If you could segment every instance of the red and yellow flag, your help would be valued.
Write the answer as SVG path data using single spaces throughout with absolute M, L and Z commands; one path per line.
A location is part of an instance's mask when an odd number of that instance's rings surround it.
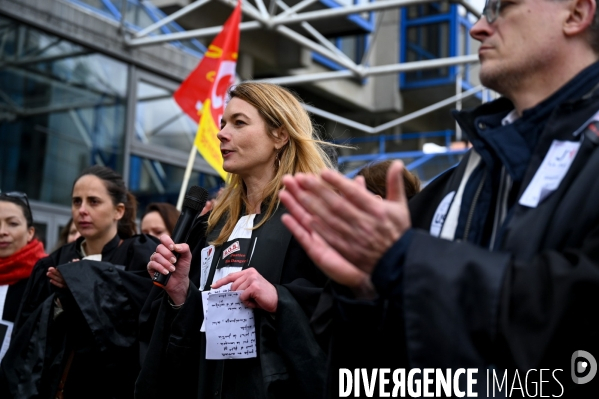
M 239 39 L 239 27 L 241 19 L 241 0 L 239 0 L 238 4 L 223 26 L 222 30 L 215 38 L 197 67 L 185 80 L 174 94 L 174 99 L 187 115 L 199 123 L 194 144 L 205 160 L 225 179 L 226 173 L 222 168 L 223 161 L 220 149 L 220 143 L 216 136 L 220 128 L 220 122 L 224 109 L 224 103 L 227 90 L 235 81 L 235 72 L 238 55 Z

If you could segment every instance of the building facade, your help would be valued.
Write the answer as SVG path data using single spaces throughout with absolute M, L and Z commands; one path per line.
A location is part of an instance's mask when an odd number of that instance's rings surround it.
M 106 165 L 122 173 L 131 191 L 137 196 L 141 211 L 149 201 L 176 202 L 197 127 L 180 109 L 171 97 L 182 80 L 196 67 L 214 33 L 191 38 L 144 44 L 134 34 L 193 3 L 189 0 L 0 0 L 0 191 L 23 191 L 29 196 L 38 233 L 51 251 L 60 230 L 70 218 L 70 195 L 73 182 L 82 169 L 93 164 Z M 415 3 L 407 7 L 394 7 L 269 26 L 263 25 L 242 29 L 237 73 L 241 79 L 271 80 L 291 87 L 308 103 L 323 138 L 355 147 L 339 152 L 340 169 L 349 174 L 371 160 L 400 156 L 425 181 L 458 160 L 460 153 L 425 154 L 421 146 L 428 141 L 444 147 L 457 136 L 448 110 L 457 103 L 447 104 L 419 118 L 402 121 L 401 117 L 477 86 L 475 66 L 463 64 L 403 72 L 381 73 L 376 67 L 466 55 L 476 51 L 466 32 L 473 19 L 466 8 L 452 3 Z M 211 1 L 179 18 L 155 29 L 147 38 L 167 37 L 197 29 L 221 25 L 230 13 L 232 1 Z M 224 183 L 199 155 L 195 162 L 190 182 L 214 192 Z M 324 0 L 305 2 L 305 13 L 340 9 L 348 5 L 369 5 L 367 1 Z M 269 7 L 273 15 L 300 5 L 299 1 L 265 3 L 247 1 L 254 10 Z M 476 105 L 482 98 L 479 93 L 463 100 L 463 106 Z M 356 72 L 353 77 L 329 78 L 348 70 Z M 304 40 L 310 31 L 315 45 Z M 245 13 L 243 23 L 252 22 Z

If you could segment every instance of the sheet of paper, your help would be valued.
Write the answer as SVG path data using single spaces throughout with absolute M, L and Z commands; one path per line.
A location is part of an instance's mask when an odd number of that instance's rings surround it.
M 227 359 L 237 359 L 252 358 L 257 356 L 255 327 L 253 310 L 244 306 L 239 297 L 241 291 L 228 291 L 230 292 L 212 293 L 208 294 L 206 317 L 205 321 L 206 333 L 206 359 L 220 360 Z
M 549 150 L 536 173 L 524 192 L 519 201 L 521 205 L 534 208 L 554 191 L 556 190 L 569 169 L 577 153 L 580 146 L 580 142 L 554 140 Z
M 201 332 L 205 332 L 206 321 L 207 317 L 208 308 L 207 303 L 208 305 L 208 299 L 210 294 L 228 292 L 230 292 L 230 288 L 232 284 L 233 283 L 229 283 L 217 289 L 212 289 L 208 291 L 202 291 L 201 294 L 202 295 L 203 313 L 204 320 L 203 322 L 200 330 Z
M 203 291 L 205 286 L 212 262 L 214 257 L 215 249 L 215 245 L 211 245 L 202 249 L 201 254 L 201 279 L 200 290 Z

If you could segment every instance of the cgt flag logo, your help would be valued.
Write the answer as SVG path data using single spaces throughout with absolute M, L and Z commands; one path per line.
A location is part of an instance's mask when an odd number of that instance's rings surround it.
M 194 142 L 195 146 L 207 163 L 215 169 L 225 181 L 228 175 L 222 168 L 223 161 L 220 149 L 220 142 L 216 135 L 220 129 L 221 118 L 224 110 L 227 89 L 235 83 L 235 72 L 238 54 L 240 32 L 239 27 L 241 20 L 241 0 L 239 0 L 237 6 L 224 24 L 222 30 L 215 38 L 197 67 L 185 80 L 174 94 L 174 99 L 186 114 L 198 123 L 198 128 Z
M 582 350 L 577 350 L 572 354 L 571 361 L 571 376 L 574 383 L 579 384 L 585 384 L 591 381 L 595 376 L 597 372 L 597 363 L 595 358 L 589 352 Z

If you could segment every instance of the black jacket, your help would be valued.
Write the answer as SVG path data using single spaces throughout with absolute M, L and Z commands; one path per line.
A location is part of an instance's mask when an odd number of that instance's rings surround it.
M 595 316 L 599 295 L 599 187 L 597 180 L 599 157 L 597 129 L 588 123 L 599 109 L 599 64 L 593 64 L 554 94 L 510 125 L 502 126 L 501 121 L 514 107 L 505 98 L 455 115 L 474 147 L 461 163 L 432 182 L 410 202 L 413 228 L 388 251 L 376 267 L 372 277 L 380 297 L 375 303 L 359 303 L 342 294 L 337 297 L 341 323 L 355 323 L 359 317 L 369 317 L 379 331 L 396 331 L 403 340 L 393 347 L 397 355 L 394 368 L 479 368 L 479 393 L 485 396 L 486 370 L 508 370 L 510 386 L 516 369 L 523 373 L 532 369 L 562 369 L 556 373 L 559 384 L 547 372 L 543 395 L 565 393 L 564 397 L 596 396 L 599 377 L 587 385 L 574 384 L 570 375 L 572 354 L 578 350 L 586 350 L 599 359 L 599 319 Z M 555 140 L 581 144 L 563 180 L 536 206 L 524 206 L 519 202 Z
M 103 248 L 102 262 L 86 260 L 74 261 L 82 258 L 79 248 L 82 238 L 73 243 L 65 245 L 36 264 L 28 284 L 16 323 L 12 343 L 2 363 L 1 371 L 8 384 L 9 392 L 6 397 L 23 398 L 54 398 L 68 358 L 72 351 L 74 355 L 65 386 L 65 398 L 130 398 L 133 394 L 133 384 L 139 369 L 137 350 L 137 323 L 139 312 L 152 285 L 146 270 L 147 261 L 157 246 L 157 240 L 151 236 L 140 235 L 122 241 L 117 236 Z M 46 273 L 49 266 L 57 266 L 69 289 L 58 289 L 49 283 Z M 55 304 L 58 298 L 64 310 L 60 312 Z
M 192 250 L 193 258 L 190 289 L 186 302 L 180 310 L 174 311 L 166 301 L 166 295 L 161 295 L 153 301 L 154 309 L 158 308 L 155 325 L 140 375 L 136 383 L 136 398 L 214 398 L 318 397 L 322 396 L 325 378 L 325 354 L 316 342 L 308 323 L 309 318 L 319 297 L 325 279 L 279 220 L 285 209 L 281 206 L 266 223 L 252 232 L 252 238 L 258 237 L 250 265 L 276 287 L 279 298 L 277 311 L 274 316 L 260 310 L 254 310 L 256 326 L 258 358 L 217 361 L 205 359 L 205 334 L 199 330 L 203 320 L 201 293 L 198 289 L 200 276 L 198 272 L 200 253 L 206 242 L 205 238 L 199 241 Z M 210 274 L 214 271 L 222 247 L 217 247 Z M 214 239 L 222 227 L 217 226 L 210 234 L 207 241 Z M 170 381 L 164 381 L 164 370 L 176 378 Z M 259 222 L 261 215 L 257 215 L 255 223 Z

